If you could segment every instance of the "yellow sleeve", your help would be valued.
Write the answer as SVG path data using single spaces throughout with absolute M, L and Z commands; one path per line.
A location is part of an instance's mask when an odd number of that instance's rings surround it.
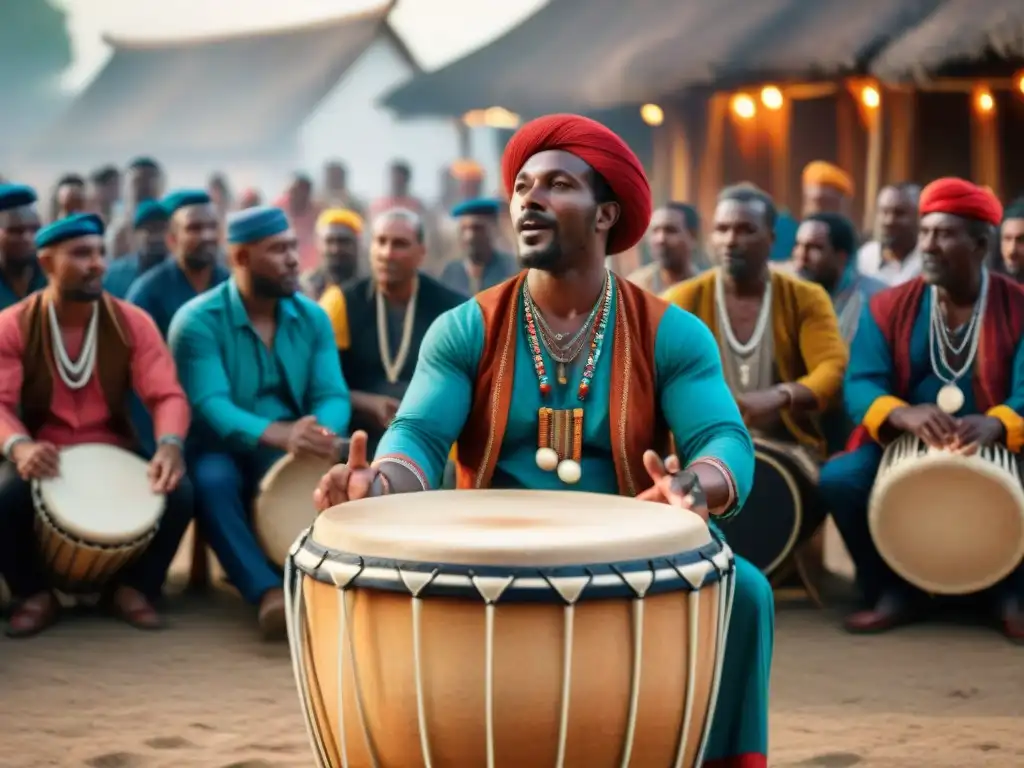
M 820 408 L 824 409 L 840 400 L 842 392 L 843 381 L 849 360 L 849 351 L 840 333 L 837 318 L 828 294 L 818 285 L 808 283 L 801 286 L 798 294 L 800 307 L 799 349 L 808 373 L 795 382 L 806 387 L 815 394 Z
M 1014 453 L 1020 452 L 1024 446 L 1024 419 L 1012 407 L 1005 405 L 999 405 L 990 409 L 985 415 L 998 419 L 1003 425 L 1006 432 L 1006 443 L 1009 450 Z
M 908 403 L 894 396 L 884 395 L 875 399 L 865 414 L 862 423 L 872 438 L 877 442 L 882 443 L 880 435 L 882 429 L 892 412 L 902 407 L 907 407 Z
M 319 303 L 329 317 L 334 334 L 336 345 L 339 351 L 347 350 L 350 345 L 350 332 L 347 314 L 347 308 L 344 294 L 339 286 L 333 285 L 324 290 Z

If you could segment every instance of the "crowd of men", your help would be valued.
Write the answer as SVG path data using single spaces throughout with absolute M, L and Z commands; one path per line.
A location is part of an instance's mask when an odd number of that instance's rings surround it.
M 45 213 L 34 189 L 14 183 L 0 185 L 0 435 L 5 460 L 0 467 L 0 568 L 15 598 L 7 632 L 16 637 L 35 635 L 58 619 L 61 608 L 32 549 L 34 509 L 30 481 L 58 474 L 60 447 L 89 442 L 112 443 L 147 458 L 154 489 L 169 496 L 157 538 L 104 598 L 112 612 L 140 629 L 162 626 L 157 608 L 167 570 L 189 522 L 195 519 L 234 587 L 251 603 L 267 638 L 285 633 L 281 574 L 267 559 L 250 524 L 249 509 L 266 470 L 286 452 L 338 460 L 352 431 L 367 432 L 371 457 L 394 419 L 413 378 L 425 336 L 437 318 L 520 273 L 505 231 L 507 203 L 479 196 L 483 174 L 471 162 L 454 165 L 443 218 L 412 194 L 410 169 L 400 162 L 390 169 L 391 193 L 367 205 L 349 191 L 342 164 L 327 165 L 322 194 L 301 174 L 272 206 L 250 189 L 232 201 L 225 179 L 215 177 L 207 189 L 166 189 L 163 168 L 142 157 L 126 167 L 59 179 Z M 931 604 L 884 565 L 866 532 L 867 500 L 888 432 L 911 431 L 930 443 L 1024 445 L 1024 380 L 1015 373 L 1019 336 L 986 351 L 985 369 L 969 355 L 965 337 L 1000 321 L 991 307 L 1018 307 L 1024 299 L 1016 281 L 1024 272 L 1024 202 L 1003 207 L 989 191 L 959 179 L 887 186 L 877 195 L 875 228 L 864 243 L 849 217 L 855 192 L 848 174 L 820 161 L 806 168 L 801 220 L 779 211 L 769 194 L 748 183 L 722 189 L 709 228 L 692 205 L 672 201 L 652 211 L 645 235 L 651 262 L 626 277 L 631 283 L 691 312 L 713 331 L 727 385 L 750 432 L 790 443 L 822 467 L 820 489 L 855 562 L 865 605 L 845 622 L 850 631 L 878 632 L 921 617 Z M 1024 641 L 1024 577 L 1018 572 L 987 596 L 1007 637 Z M 995 377 L 981 399 L 970 392 L 958 414 L 944 414 L 935 404 L 937 390 L 957 377 Z M 933 302 L 950 344 L 937 371 L 925 320 Z M 894 349 L 892 328 L 914 327 L 907 351 Z M 991 285 L 988 312 L 971 324 L 983 285 Z M 893 370 L 909 370 L 897 387 Z M 454 483 L 449 460 L 444 483 Z

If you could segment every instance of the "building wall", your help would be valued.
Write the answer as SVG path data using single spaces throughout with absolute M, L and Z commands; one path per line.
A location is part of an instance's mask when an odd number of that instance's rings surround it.
M 323 162 L 337 158 L 345 162 L 349 169 L 350 185 L 357 194 L 370 198 L 384 194 L 386 186 L 386 166 L 395 158 L 405 159 L 413 168 L 413 190 L 418 195 L 432 201 L 440 192 L 440 169 L 459 156 L 458 138 L 453 121 L 446 119 L 421 119 L 400 121 L 376 102 L 382 95 L 412 75 L 412 69 L 387 38 L 381 38 L 370 47 L 308 118 L 298 134 L 299 160 L 302 168 L 318 180 Z

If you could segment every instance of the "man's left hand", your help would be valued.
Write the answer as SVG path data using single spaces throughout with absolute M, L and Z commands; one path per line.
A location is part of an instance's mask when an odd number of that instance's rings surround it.
M 975 453 L 981 448 L 986 447 L 1001 441 L 1005 434 L 1005 428 L 1001 421 L 993 417 L 981 415 L 970 415 L 957 419 L 956 435 L 950 448 L 956 452 L 965 455 L 971 455 Z
M 653 486 L 637 496 L 639 500 L 658 502 L 689 510 L 700 516 L 706 523 L 709 518 L 709 511 L 705 503 L 698 504 L 694 496 L 689 493 L 685 477 L 687 473 L 681 472 L 681 466 L 677 455 L 671 455 L 663 462 L 655 451 L 647 450 L 643 457 L 645 467 L 654 482 Z
M 763 426 L 775 420 L 781 411 L 789 403 L 789 398 L 786 392 L 780 388 L 770 388 L 741 395 L 737 397 L 737 402 L 745 424 L 749 427 Z
M 176 489 L 184 475 L 185 467 L 182 451 L 176 444 L 168 443 L 162 443 L 158 448 L 149 464 L 148 473 L 152 489 L 154 493 L 165 495 L 172 492 Z

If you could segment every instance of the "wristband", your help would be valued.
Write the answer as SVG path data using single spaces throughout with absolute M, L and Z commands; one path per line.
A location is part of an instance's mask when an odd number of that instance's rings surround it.
M 15 445 L 24 442 L 30 442 L 33 440 L 27 435 L 21 434 L 17 434 L 10 437 L 3 445 L 2 452 L 3 456 L 9 460 L 11 460 L 11 452 Z

